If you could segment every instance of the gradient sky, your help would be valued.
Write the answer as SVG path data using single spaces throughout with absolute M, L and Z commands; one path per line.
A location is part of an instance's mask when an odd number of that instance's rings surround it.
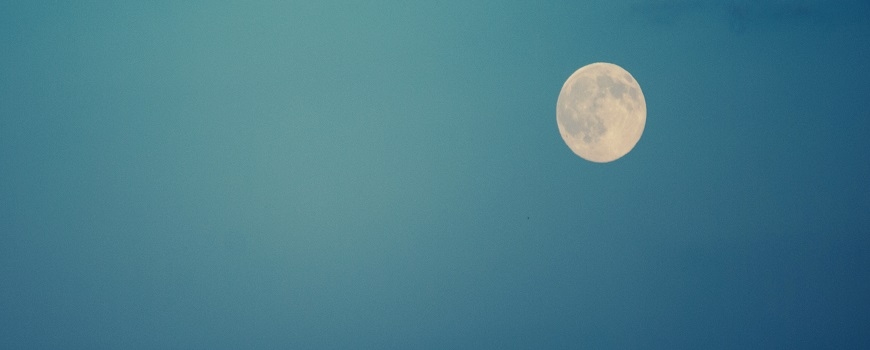
M 425 1 L 6 1 L 0 2 L 0 348 L 116 349 L 361 348 L 502 349 L 867 348 L 870 344 L 870 9 L 868 1 Z M 579 67 L 597 61 L 616 63 L 631 72 L 645 92 L 648 114 L 645 133 L 633 151 L 615 163 L 597 164 L 578 159 L 560 139 L 554 107 L 563 82 Z

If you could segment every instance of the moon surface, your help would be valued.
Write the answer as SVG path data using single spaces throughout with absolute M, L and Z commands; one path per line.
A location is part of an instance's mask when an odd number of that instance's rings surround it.
M 598 62 L 587 65 L 574 72 L 564 84 L 558 98 L 556 111 L 558 128 L 564 141 L 574 153 L 586 160 L 599 163 L 611 162 L 624 156 L 635 147 L 643 132 L 646 121 L 646 103 L 639 85 L 630 73 L 615 64 Z

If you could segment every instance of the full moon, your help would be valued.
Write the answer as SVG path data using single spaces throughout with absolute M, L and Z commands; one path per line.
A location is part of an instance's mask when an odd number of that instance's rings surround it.
M 574 153 L 586 160 L 599 163 L 611 162 L 622 157 L 634 148 L 643 133 L 646 121 L 646 106 L 644 97 L 639 85 L 630 73 L 615 64 L 607 63 L 592 63 L 581 68 L 572 74 L 564 84 L 558 97 L 556 113 L 558 127 L 564 141 Z

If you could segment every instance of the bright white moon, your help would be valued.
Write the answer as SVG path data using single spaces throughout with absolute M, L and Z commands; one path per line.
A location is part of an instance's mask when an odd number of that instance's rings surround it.
M 616 65 L 608 63 L 594 63 L 585 66 L 573 73 L 564 84 L 558 98 L 556 111 L 558 128 L 564 141 L 574 153 L 587 160 L 600 163 L 610 162 L 620 158 L 633 149 L 642 135 L 646 121 L 646 106 L 644 97 L 639 85 L 629 72 Z

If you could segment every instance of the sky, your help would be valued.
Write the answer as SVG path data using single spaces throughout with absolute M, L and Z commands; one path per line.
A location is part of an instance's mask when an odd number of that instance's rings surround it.
M 870 343 L 870 77 L 870 2 L 854 0 L 834 1 L 424 1 L 9 1 L 0 2 L 0 348 L 128 349 L 347 348 L 414 349 L 480 349 L 867 348 Z M 642 86 L 648 110 L 645 132 L 632 152 L 615 162 L 598 165 L 575 156 L 559 136 L 554 108 L 563 82 L 577 69 L 592 62 L 611 62 L 627 69 Z

